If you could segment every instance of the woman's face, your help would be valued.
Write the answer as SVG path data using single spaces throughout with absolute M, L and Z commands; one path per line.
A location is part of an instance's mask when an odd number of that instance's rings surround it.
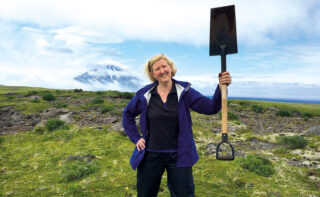
M 166 82 L 170 80 L 171 80 L 171 68 L 166 60 L 162 59 L 161 59 L 154 63 L 152 67 L 153 73 L 153 77 L 160 82 Z

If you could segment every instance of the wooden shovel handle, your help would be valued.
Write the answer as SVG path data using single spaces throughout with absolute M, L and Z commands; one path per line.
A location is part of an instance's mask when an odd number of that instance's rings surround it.
M 228 120 L 227 115 L 227 85 L 220 85 L 221 92 L 221 96 L 222 112 L 222 133 L 228 133 L 228 128 L 227 124 Z

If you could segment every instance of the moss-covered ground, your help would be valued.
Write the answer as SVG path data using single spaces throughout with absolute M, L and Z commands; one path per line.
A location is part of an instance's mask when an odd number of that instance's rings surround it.
M 0 196 L 136 196 L 136 171 L 132 170 L 129 164 L 129 160 L 134 147 L 128 138 L 115 131 L 107 131 L 112 125 L 103 125 L 99 127 L 79 127 L 75 123 L 51 132 L 45 129 L 37 129 L 25 132 L 19 132 L 15 134 L 0 136 Z M 241 158 L 237 157 L 234 161 L 217 161 L 214 155 L 207 155 L 206 146 L 210 143 L 218 143 L 221 139 L 221 135 L 212 132 L 212 128 L 219 126 L 216 121 L 212 121 L 212 116 L 202 115 L 192 112 L 193 126 L 196 144 L 200 158 L 193 168 L 196 196 L 202 197 L 213 196 L 290 196 L 320 196 L 320 169 L 311 169 L 303 167 L 295 167 L 290 165 L 284 160 L 272 160 L 273 157 L 286 158 L 298 157 L 293 150 L 277 147 L 268 152 L 259 150 L 246 150 L 253 154 L 258 154 L 267 158 L 272 162 L 276 173 L 268 177 L 260 176 L 241 167 Z M 53 102 L 42 101 L 35 106 L 21 105 L 18 98 L 9 98 L 3 94 L 12 93 L 27 94 L 34 90 L 39 93 L 43 89 L 34 89 L 1 87 L 0 92 L 1 106 L 14 105 L 20 109 L 25 110 L 29 113 L 35 113 L 52 106 Z M 320 109 L 319 105 L 290 104 L 266 103 L 267 102 L 255 102 L 265 108 L 270 107 L 275 107 L 299 110 L 303 113 L 308 111 L 319 117 Z M 93 93 L 84 92 L 76 95 L 70 90 L 44 90 L 52 92 L 56 96 L 69 96 L 74 99 L 92 99 L 94 95 L 109 97 L 116 96 L 117 92 Z M 229 138 L 231 142 L 241 139 L 257 138 L 263 140 L 275 141 L 269 136 L 257 136 L 248 129 L 237 133 L 237 137 L 233 136 Z M 319 150 L 320 140 L 318 136 L 306 137 L 309 141 L 308 150 Z M 158 196 L 162 197 L 171 196 L 166 185 L 167 179 L 164 173 Z M 80 160 L 67 160 L 73 155 L 95 155 L 95 158 Z M 112 103 L 122 108 L 129 100 L 124 98 L 123 102 Z M 246 105 L 238 103 L 249 103 L 254 101 L 234 101 L 245 109 Z M 69 109 L 78 111 L 79 107 L 68 105 Z M 310 174 L 316 178 L 310 180 Z M 65 179 L 73 174 L 72 179 Z M 240 148 L 234 143 L 235 149 Z M 89 173 L 82 174 L 83 170 Z M 240 123 L 234 120 L 234 124 Z

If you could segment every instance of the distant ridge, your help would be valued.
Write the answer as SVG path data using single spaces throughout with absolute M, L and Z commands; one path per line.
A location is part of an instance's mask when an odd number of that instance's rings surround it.
M 309 99 L 311 100 L 303 99 L 291 99 L 275 98 L 258 98 L 242 97 L 228 97 L 228 99 L 233 99 L 237 100 L 235 99 L 244 100 L 255 100 L 264 101 L 279 102 L 296 103 L 315 104 L 320 104 L 320 100 L 313 100 Z

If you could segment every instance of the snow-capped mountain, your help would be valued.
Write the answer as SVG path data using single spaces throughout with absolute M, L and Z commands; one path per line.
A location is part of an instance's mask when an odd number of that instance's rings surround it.
M 118 66 L 111 64 L 99 64 L 95 66 L 94 67 L 94 68 L 78 76 L 74 77 L 75 80 L 84 84 L 89 85 L 103 87 L 106 87 L 102 89 L 108 90 L 131 91 L 136 91 L 141 85 L 141 80 L 137 77 L 125 67 Z

